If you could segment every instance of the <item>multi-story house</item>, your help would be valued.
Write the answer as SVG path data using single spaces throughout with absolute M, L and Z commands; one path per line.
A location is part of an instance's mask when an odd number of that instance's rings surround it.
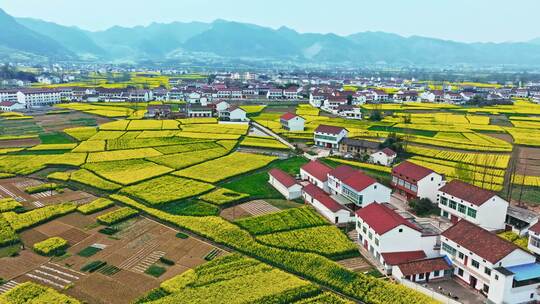
M 280 118 L 280 123 L 283 129 L 290 131 L 304 131 L 304 129 L 305 119 L 297 115 L 290 113 L 284 113 Z
M 356 211 L 356 229 L 358 233 L 358 242 L 379 262 L 384 266 L 388 273 L 391 271 L 392 266 L 414 260 L 438 256 L 438 244 L 440 236 L 436 232 L 425 230 L 415 223 L 406 219 L 396 212 L 384 204 L 379 204 L 375 203 Z
M 326 99 L 327 99 L 327 95 L 323 93 L 313 92 L 311 93 L 310 94 L 309 103 L 314 107 L 320 108 L 323 104 Z
M 390 201 L 391 193 L 391 189 L 381 184 L 371 177 L 360 171 L 344 165 L 345 166 L 339 166 L 328 173 L 328 186 L 332 194 L 342 196 L 358 207 L 364 207 L 374 203 L 382 203 Z
M 459 220 L 464 219 L 489 231 L 495 231 L 504 229 L 509 203 L 493 192 L 478 187 L 459 180 L 452 180 L 440 189 L 438 195 L 438 205 L 441 210 L 441 216 L 450 219 L 454 224 Z
M 283 90 L 281 89 L 269 89 L 267 93 L 267 99 L 282 99 L 283 97 Z
M 361 110 L 360 108 L 352 105 L 344 104 L 346 105 L 341 105 L 337 107 L 336 112 L 338 116 L 348 119 L 353 119 L 360 120 L 362 119 L 362 115 Z
M 61 91 L 56 89 L 25 89 L 17 91 L 17 102 L 25 105 L 27 109 L 35 107 L 50 106 L 61 102 Z
M 440 188 L 445 185 L 445 180 L 444 176 L 437 173 L 432 170 L 408 161 L 405 161 L 392 169 L 392 179 L 391 184 L 397 193 L 405 197 L 409 200 L 419 198 L 419 199 L 426 198 L 435 203 L 437 202 L 437 195 Z
M 323 190 L 328 193 L 330 192 L 328 185 L 328 174 L 334 169 L 316 160 L 313 160 L 306 164 L 300 168 L 300 175 L 302 180 L 307 181 Z
M 298 95 L 299 91 L 298 87 L 291 87 L 284 90 L 283 91 L 283 95 L 285 99 L 291 99 L 295 100 L 300 98 L 299 93 Z
M 322 147 L 330 149 L 338 149 L 340 141 L 347 136 L 348 132 L 345 128 L 335 126 L 323 125 L 319 125 L 314 132 L 314 141 L 316 145 Z
M 472 288 L 478 290 L 487 297 L 488 303 L 511 304 L 535 302 L 540 300 L 537 290 L 540 286 L 540 264 L 536 263 L 536 257 L 515 245 L 492 233 L 465 220 L 461 220 L 442 233 L 441 240 L 441 253 L 450 258 L 454 267 L 454 275 Z

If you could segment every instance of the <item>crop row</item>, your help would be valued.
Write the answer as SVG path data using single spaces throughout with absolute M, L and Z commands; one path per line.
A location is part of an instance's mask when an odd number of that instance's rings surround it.
M 128 219 L 134 217 L 138 215 L 138 211 L 129 207 L 124 207 L 119 209 L 118 209 L 105 214 L 101 215 L 97 217 L 97 221 L 102 224 L 107 225 L 112 225 L 117 223 Z
M 422 294 L 401 285 L 379 280 L 369 276 L 347 270 L 338 264 L 322 256 L 316 254 L 290 251 L 264 245 L 256 242 L 248 232 L 222 218 L 213 216 L 201 217 L 180 216 L 167 213 L 141 204 L 127 197 L 116 195 L 111 195 L 112 198 L 132 207 L 143 211 L 157 218 L 177 226 L 191 231 L 218 243 L 224 244 L 240 252 L 247 254 L 260 260 L 334 289 L 340 292 L 364 302 L 379 304 L 388 303 L 416 303 L 420 304 L 429 303 L 436 303 L 436 301 Z

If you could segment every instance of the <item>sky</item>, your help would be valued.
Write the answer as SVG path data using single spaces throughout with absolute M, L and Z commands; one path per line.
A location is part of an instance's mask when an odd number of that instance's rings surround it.
M 286 26 L 301 32 L 334 33 L 344 35 L 366 31 L 381 31 L 399 34 L 405 36 L 417 35 L 466 42 L 491 42 L 526 41 L 540 37 L 540 0 L 333 0 L 138 0 L 0 0 L 0 7 L 10 14 L 17 17 L 31 17 L 66 25 L 75 26 L 92 31 L 103 30 L 116 25 L 130 27 L 140 25 L 147 25 L 153 22 L 166 23 L 176 21 L 188 22 L 193 21 L 211 22 L 216 19 L 253 23 L 274 28 Z

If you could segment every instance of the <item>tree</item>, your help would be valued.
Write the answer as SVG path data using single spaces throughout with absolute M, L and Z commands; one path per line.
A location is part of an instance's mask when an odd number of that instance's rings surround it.
M 347 95 L 347 103 L 348 105 L 352 105 L 353 103 L 353 96 L 351 95 Z
M 428 199 L 427 198 L 423 198 L 421 199 L 417 199 L 411 200 L 408 205 L 412 208 L 414 213 L 418 216 L 425 216 L 431 214 L 438 214 L 438 207 L 434 204 Z
M 388 136 L 383 143 L 382 142 L 379 146 L 381 149 L 388 148 L 392 149 L 395 152 L 399 154 L 403 152 L 404 152 L 404 141 L 403 137 L 396 134 L 397 133 L 391 132 L 393 133 L 388 134 Z
M 372 121 L 381 121 L 383 117 L 382 116 L 382 112 L 380 110 L 376 109 L 372 111 L 369 118 Z

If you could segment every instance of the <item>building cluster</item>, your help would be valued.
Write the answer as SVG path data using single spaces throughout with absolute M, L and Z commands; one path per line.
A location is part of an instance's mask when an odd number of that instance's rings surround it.
M 537 216 L 516 216 L 516 208 L 495 193 L 458 180 L 446 181 L 444 176 L 432 170 L 407 161 L 403 162 L 392 169 L 391 189 L 359 170 L 344 165 L 333 168 L 318 160 L 314 160 L 301 167 L 297 179 L 278 169 L 269 171 L 269 182 L 288 199 L 301 198 L 332 223 L 338 225 L 354 224 L 359 248 L 386 273 L 399 282 L 408 281 L 413 283 L 426 284 L 443 280 L 455 280 L 484 295 L 489 303 L 526 303 L 540 300 L 537 290 L 540 286 L 540 265 L 537 261 L 540 251 L 540 223 Z M 439 206 L 441 216 L 435 223 L 432 219 L 416 217 L 397 205 L 395 196 L 407 201 L 425 199 Z M 507 230 L 511 230 L 530 237 L 527 251 L 495 234 Z M 342 133 L 337 129 L 318 130 L 334 136 Z M 439 221 L 445 223 L 445 229 L 438 225 Z M 523 221 L 518 224 L 516 217 Z

